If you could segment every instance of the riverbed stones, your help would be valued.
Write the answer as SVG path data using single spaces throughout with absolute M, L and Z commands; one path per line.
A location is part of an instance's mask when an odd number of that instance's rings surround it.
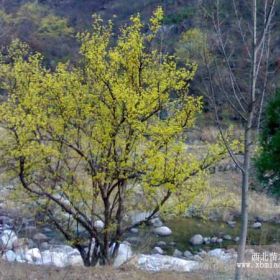
M 160 236 L 168 236 L 172 234 L 172 233 L 171 229 L 166 226 L 160 226 L 162 227 L 157 227 L 153 229 L 153 233 L 154 233 Z
M 190 243 L 194 246 L 200 245 L 202 244 L 204 240 L 202 235 L 198 234 L 196 234 L 190 239 Z
M 262 227 L 262 223 L 260 222 L 255 222 L 252 226 L 253 229 L 260 229 Z

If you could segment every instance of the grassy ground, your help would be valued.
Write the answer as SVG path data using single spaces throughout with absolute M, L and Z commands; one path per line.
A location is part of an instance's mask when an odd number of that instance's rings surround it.
M 151 280 L 149 279 L 158 280 L 203 280 L 204 278 L 200 272 L 194 273 L 150 273 L 139 271 L 132 267 L 126 267 L 119 269 L 114 269 L 109 267 L 95 268 L 69 268 L 61 269 L 52 267 L 36 266 L 20 264 L 12 264 L 4 262 L 0 262 L 0 280 Z

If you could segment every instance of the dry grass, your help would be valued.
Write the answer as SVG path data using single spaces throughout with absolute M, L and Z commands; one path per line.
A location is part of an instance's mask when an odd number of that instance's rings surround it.
M 219 188 L 221 191 L 221 196 L 218 198 L 222 201 L 228 200 L 228 208 L 220 209 L 219 212 L 221 216 L 221 219 L 226 221 L 231 214 L 239 215 L 240 213 L 241 183 L 241 174 L 233 171 L 228 171 L 224 172 L 219 172 L 211 176 L 210 181 L 211 186 Z M 280 206 L 273 198 L 269 197 L 264 193 L 253 191 L 249 191 L 249 215 L 250 219 L 254 219 L 256 217 L 260 217 L 263 219 L 268 221 L 273 219 L 273 217 L 280 215 Z
M 140 271 L 128 266 L 120 269 L 115 269 L 110 267 L 88 268 L 77 268 L 79 267 L 61 269 L 52 267 L 36 266 L 20 264 L 0 262 L 0 280 L 151 280 L 149 279 L 158 280 L 203 280 L 204 278 L 200 272 L 194 273 L 149 273 Z

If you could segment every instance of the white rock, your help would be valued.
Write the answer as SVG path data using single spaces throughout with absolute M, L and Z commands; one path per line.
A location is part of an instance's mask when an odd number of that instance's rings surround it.
M 157 255 L 140 255 L 137 259 L 137 267 L 143 270 L 153 272 L 166 271 L 187 272 L 191 271 L 198 267 L 198 263 L 194 261 L 185 260 L 178 258 L 169 256 Z
M 28 263 L 35 264 L 41 264 L 42 260 L 42 256 L 40 250 L 38 248 L 34 248 L 29 250 L 25 253 L 25 259 L 26 259 Z
M 161 254 L 162 255 L 163 254 L 163 250 L 159 247 L 154 247 L 152 251 L 152 254 Z
M 5 230 L 1 233 L 0 238 L 1 247 L 6 250 L 9 250 L 13 248 L 13 244 L 18 238 L 15 232 L 11 230 Z
M 160 226 L 162 227 L 157 227 L 153 229 L 153 232 L 158 235 L 163 236 L 168 236 L 172 234 L 172 233 L 171 229 L 165 226 Z
M 94 222 L 94 227 L 98 228 L 96 229 L 98 230 L 102 230 L 104 227 L 104 222 L 100 220 L 98 220 Z
M 262 223 L 258 222 L 255 222 L 252 226 L 252 228 L 257 229 L 261 228 L 262 227 Z
M 124 263 L 128 261 L 132 256 L 133 255 L 132 250 L 130 244 L 126 243 L 121 243 L 119 247 L 117 256 L 114 261 L 114 267 L 118 267 L 122 265 Z
M 236 242 L 239 242 L 240 238 L 240 236 L 239 238 L 238 236 L 234 238 L 235 243 Z
M 33 236 L 33 240 L 34 240 L 38 242 L 44 242 L 49 240 L 49 239 L 45 234 L 41 233 L 37 233 Z
M 223 239 L 222 238 L 218 238 L 217 241 L 217 243 L 221 244 L 223 241 Z
M 54 246 L 48 250 L 41 252 L 41 262 L 40 264 L 47 265 L 53 265 L 58 267 L 75 266 L 81 266 L 83 265 L 83 261 L 81 256 L 78 250 L 70 246 L 64 245 L 56 245 L 58 246 Z M 39 263 L 38 260 L 36 264 L 39 264 Z
M 190 240 L 190 243 L 195 246 L 196 245 L 200 245 L 202 244 L 204 240 L 202 235 L 198 234 L 194 235 Z
M 47 250 L 42 252 L 42 264 L 47 265 L 53 265 L 59 267 L 64 267 L 68 265 L 68 261 L 67 256 L 65 253 L 61 252 Z
M 155 217 L 157 218 L 153 218 L 150 222 L 151 225 L 155 227 L 159 227 L 163 226 L 163 224 L 161 220 L 159 219 L 161 218 Z
M 223 239 L 228 241 L 233 239 L 232 238 L 230 235 L 225 235 L 224 234 Z
M 188 258 L 192 258 L 193 256 L 193 255 L 190 251 L 186 250 L 183 255 L 184 255 L 184 257 Z
M 151 215 L 151 212 L 142 212 L 138 213 L 135 213 L 131 215 L 131 220 L 132 224 L 136 224 L 142 221 L 143 221 Z
M 156 244 L 156 246 L 161 247 L 166 247 L 167 245 L 168 244 L 164 241 L 158 241 Z
M 4 260 L 10 262 L 14 262 L 16 259 L 16 255 L 12 250 L 8 250 L 8 251 L 4 253 L 2 257 L 3 259 Z
M 211 243 L 216 243 L 218 239 L 217 237 L 212 237 L 211 239 Z
M 183 256 L 183 254 L 180 250 L 176 249 L 175 249 L 173 253 L 173 257 L 175 257 L 179 258 Z
M 224 252 L 225 251 L 219 248 L 215 248 L 217 249 L 210 250 L 208 253 L 208 256 L 214 257 L 224 261 L 226 261 L 232 258 L 231 254 L 227 254 Z
M 138 228 L 131 228 L 130 231 L 132 233 L 137 234 L 139 232 Z
M 203 258 L 199 255 L 194 255 L 193 258 L 194 261 L 198 261 L 199 262 L 203 261 Z

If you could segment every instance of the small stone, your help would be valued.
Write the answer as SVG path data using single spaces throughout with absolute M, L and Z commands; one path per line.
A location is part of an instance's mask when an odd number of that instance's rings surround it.
M 40 249 L 43 250 L 47 250 L 51 247 L 50 246 L 48 242 L 43 242 L 42 244 L 41 242 Z
M 198 254 L 199 256 L 203 258 L 204 257 L 207 255 L 207 252 L 203 250 L 201 250 Z
M 157 217 L 157 218 L 152 219 L 150 222 L 151 225 L 155 227 L 162 227 L 163 225 L 162 220 L 161 222 L 160 218 Z
M 211 239 L 211 243 L 216 243 L 218 238 L 216 237 L 212 237 Z
M 218 238 L 217 241 L 217 243 L 221 244 L 223 241 L 223 239 L 222 238 Z
M 33 236 L 33 240 L 37 241 L 38 242 L 45 242 L 49 240 L 49 239 L 45 234 L 41 233 L 38 233 Z
M 158 254 L 162 255 L 163 254 L 163 250 L 159 247 L 154 247 L 152 251 L 152 254 Z
M 176 249 L 175 249 L 173 253 L 173 257 L 178 257 L 179 258 L 183 256 L 183 254 L 180 250 Z
M 139 232 L 138 228 L 131 228 L 130 231 L 132 233 L 137 234 Z
M 194 235 L 190 240 L 190 243 L 195 246 L 197 245 L 201 245 L 203 242 L 203 236 L 199 234 Z
M 229 235 L 225 235 L 224 234 L 223 239 L 228 241 L 232 240 L 232 237 Z
M 186 250 L 183 255 L 184 255 L 184 257 L 188 258 L 192 258 L 193 256 L 193 255 L 190 251 Z
M 203 259 L 201 256 L 197 255 L 195 255 L 194 257 L 193 255 L 193 260 L 196 261 L 200 262 L 204 260 Z
M 41 261 L 42 260 L 42 256 L 40 250 L 38 248 L 35 248 L 28 250 L 26 253 L 25 257 L 29 264 L 30 263 L 35 263 L 35 264 Z
M 168 244 L 164 241 L 158 241 L 156 244 L 156 246 L 161 247 L 166 247 L 167 245 Z
M 94 222 L 94 227 L 98 228 L 96 229 L 98 230 L 102 230 L 104 227 L 104 222 L 100 220 L 98 220 Z
M 235 243 L 236 242 L 239 242 L 240 238 L 240 236 L 239 238 L 238 236 L 234 238 Z
M 163 236 L 168 236 L 172 234 L 172 233 L 171 229 L 166 226 L 160 226 L 162 227 L 157 227 L 153 229 L 153 232 L 158 235 Z
M 11 250 L 9 250 L 3 254 L 2 258 L 6 261 L 10 262 L 14 262 L 16 259 L 16 254 Z
M 252 226 L 252 228 L 257 229 L 261 228 L 262 227 L 262 223 L 260 222 L 255 222 Z
M 234 228 L 236 224 L 236 222 L 234 221 L 227 221 L 227 223 L 230 227 Z

